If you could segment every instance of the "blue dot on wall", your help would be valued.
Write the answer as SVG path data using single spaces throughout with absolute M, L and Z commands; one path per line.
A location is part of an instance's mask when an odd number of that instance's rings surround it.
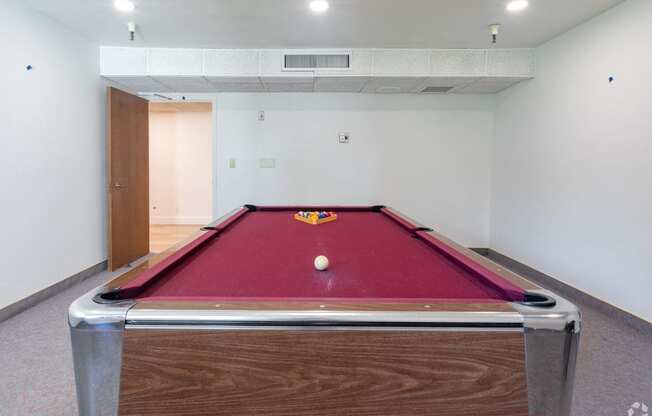
M 610 77 L 608 79 L 610 83 L 613 83 L 615 80 L 616 79 L 612 76 L 608 76 Z
M 33 66 L 31 65 L 27 65 L 26 68 L 27 71 L 31 71 L 33 68 Z

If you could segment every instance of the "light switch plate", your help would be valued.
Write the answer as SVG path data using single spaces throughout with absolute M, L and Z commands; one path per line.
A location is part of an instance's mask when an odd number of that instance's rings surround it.
M 343 144 L 347 144 L 350 143 L 350 134 L 348 133 L 339 133 L 338 137 L 339 139 L 339 143 Z
M 236 168 L 236 159 L 231 158 L 230 160 L 229 158 L 229 168 L 233 169 Z
M 258 116 L 258 120 L 261 121 L 265 121 L 265 111 L 259 111 Z
M 275 168 L 275 159 L 271 158 L 262 158 L 264 159 L 260 159 L 259 164 L 260 168 L 265 168 L 269 169 L 271 168 Z

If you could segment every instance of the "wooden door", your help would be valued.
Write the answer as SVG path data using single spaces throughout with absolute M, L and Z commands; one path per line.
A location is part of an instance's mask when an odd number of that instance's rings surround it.
M 108 88 L 107 119 L 108 238 L 108 262 L 110 270 L 115 270 L 147 254 L 149 249 L 149 124 L 148 101 L 114 88 Z

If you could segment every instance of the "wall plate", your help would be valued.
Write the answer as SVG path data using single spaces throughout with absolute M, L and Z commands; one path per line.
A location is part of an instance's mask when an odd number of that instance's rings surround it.
M 259 160 L 259 166 L 260 168 L 269 169 L 274 169 L 276 166 L 276 160 L 272 158 L 264 158 Z

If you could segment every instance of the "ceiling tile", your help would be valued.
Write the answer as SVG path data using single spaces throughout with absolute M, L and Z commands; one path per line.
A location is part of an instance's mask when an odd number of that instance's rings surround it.
M 315 79 L 315 86 L 314 88 L 315 92 L 349 92 L 356 93 L 361 91 L 370 79 L 367 77 L 319 77 Z
M 215 92 L 264 92 L 266 89 L 258 77 L 206 77 L 207 80 L 213 85 Z
M 139 92 L 162 92 L 167 90 L 167 87 L 153 79 L 149 77 L 144 76 L 140 77 L 127 77 L 113 76 L 111 77 L 106 77 L 106 78 L 126 87 L 128 89 L 132 91 Z
M 525 78 L 504 77 L 506 78 L 489 78 L 481 79 L 462 88 L 455 91 L 456 93 L 469 94 L 492 94 L 497 93 L 527 79 Z
M 159 92 L 172 92 L 195 93 L 212 92 L 214 91 L 214 87 L 209 81 L 202 77 L 182 77 L 160 76 L 150 77 L 166 87 L 164 90 L 159 90 Z
M 406 77 L 378 77 L 376 78 L 371 78 L 364 88 L 363 92 L 368 93 L 408 93 L 415 92 L 419 86 L 423 84 L 426 78 Z
M 261 77 L 260 79 L 265 88 L 268 92 L 314 92 L 314 78 L 311 76 L 284 76 L 282 77 Z
M 474 82 L 480 79 L 480 77 L 429 77 L 417 88 L 418 90 L 417 92 L 427 87 L 452 87 L 457 88 L 465 86 Z

